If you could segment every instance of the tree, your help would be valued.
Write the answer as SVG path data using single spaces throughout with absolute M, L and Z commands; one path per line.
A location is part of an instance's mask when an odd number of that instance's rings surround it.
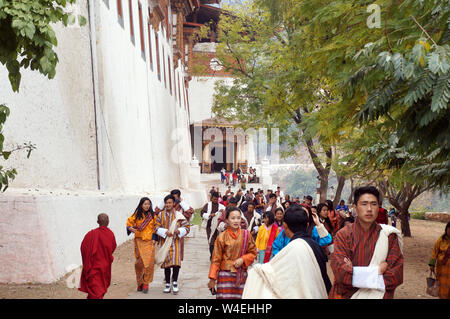
M 430 188 L 430 187 L 426 185 L 422 185 L 415 183 L 414 184 L 403 180 L 400 185 L 394 186 L 396 185 L 388 180 L 380 180 L 377 184 L 380 189 L 383 193 L 387 195 L 389 202 L 400 212 L 401 228 L 402 234 L 407 237 L 411 237 L 411 232 L 408 219 L 409 217 L 409 208 L 413 200 L 421 194 Z
M 305 144 L 314 143 L 308 150 L 319 174 L 327 175 L 331 166 L 339 176 L 352 179 L 356 185 L 376 183 L 386 180 L 398 189 L 409 183 L 412 190 L 426 188 L 448 192 L 450 171 L 449 152 L 450 133 L 448 99 L 450 95 L 448 44 L 449 33 L 448 14 L 450 9 L 449 0 L 390 0 L 377 2 L 380 8 L 380 27 L 371 28 L 368 23 L 368 1 L 324 0 L 255 0 L 254 7 L 248 5 L 244 16 L 222 25 L 226 31 L 222 39 L 225 47 L 224 53 L 235 57 L 235 65 L 227 65 L 231 70 L 235 70 L 237 79 L 232 87 L 218 86 L 216 100 L 217 112 L 245 121 L 249 113 L 259 126 L 277 124 L 283 131 L 285 139 L 290 142 L 294 149 L 300 135 Z M 418 193 L 410 191 L 409 198 Z
M 343 118 L 351 119 L 352 127 L 342 126 L 349 136 L 346 160 L 352 160 L 355 164 L 352 168 L 352 173 L 366 179 L 366 183 L 374 183 L 378 185 L 391 204 L 399 210 L 402 223 L 402 233 L 406 236 L 411 236 L 408 219 L 408 211 L 412 201 L 426 190 L 433 189 L 448 192 L 450 173 L 449 148 L 450 134 L 448 100 L 450 96 L 448 26 L 449 1 L 405 1 L 396 8 L 396 1 L 389 1 L 382 12 L 386 16 L 384 31 L 384 35 L 377 40 L 368 41 L 352 58 L 352 68 L 342 67 L 341 72 L 348 75 L 343 88 L 342 103 L 338 107 Z M 335 114 L 337 105 L 332 105 L 323 116 Z M 330 64 L 336 51 L 328 53 Z M 355 50 L 347 47 L 347 53 Z M 336 19 L 344 19 L 338 15 Z M 355 133 L 355 127 L 360 128 Z
M 36 70 L 50 79 L 54 78 L 58 61 L 58 57 L 54 49 L 57 45 L 57 40 L 52 24 L 60 22 L 65 26 L 75 23 L 76 18 L 71 12 L 65 12 L 66 4 L 75 4 L 77 0 L 41 0 L 37 1 L 27 0 L 0 0 L 0 63 L 8 69 L 10 84 L 14 92 L 19 92 L 21 77 L 21 69 L 27 69 Z M 6 161 L 14 151 L 26 150 L 28 158 L 35 146 L 28 142 L 9 150 L 4 150 L 4 143 L 5 139 L 2 130 L 4 124 L 10 113 L 10 109 L 6 105 L 0 104 L 0 155 Z M 15 178 L 17 171 L 13 168 L 5 169 L 0 164 L 0 190 L 4 191 L 8 188 L 9 182 Z M 86 24 L 86 19 L 80 15 L 78 19 L 81 26 Z
M 340 103 L 327 105 L 320 115 L 332 123 L 326 129 L 345 135 L 355 127 L 365 130 L 367 124 L 381 124 L 391 129 L 383 134 L 385 138 L 365 147 L 376 147 L 378 153 L 370 153 L 394 172 L 411 161 L 416 165 L 407 165 L 409 169 L 408 174 L 420 178 L 425 178 L 432 188 L 448 192 L 450 171 L 449 152 L 450 132 L 448 122 L 450 115 L 448 100 L 450 96 L 449 57 L 448 40 L 450 36 L 448 17 L 450 8 L 448 0 L 436 0 L 428 1 L 412 0 L 398 1 L 394 0 L 379 2 L 382 24 L 379 28 L 369 29 L 366 19 L 367 1 L 316 1 L 317 6 L 306 0 L 300 2 L 304 13 L 309 15 L 311 25 L 319 26 L 325 24 L 330 27 L 317 28 L 318 35 L 324 40 L 312 49 L 314 52 L 313 67 L 334 80 L 342 92 Z
M 384 23 L 382 27 L 369 30 L 365 15 L 367 1 L 285 1 L 271 2 L 272 11 L 279 13 L 289 4 L 298 3 L 302 13 L 309 22 L 308 28 L 316 30 L 314 37 L 322 40 L 312 43 L 311 72 L 331 79 L 341 93 L 338 102 L 324 105 L 319 112 L 306 115 L 310 122 L 327 122 L 331 125 L 318 127 L 327 132 L 339 145 L 347 144 L 338 161 L 350 163 L 349 170 L 343 169 L 345 175 L 356 179 L 365 184 L 375 183 L 381 186 L 389 200 L 402 212 L 402 228 L 405 235 L 410 235 L 407 213 L 411 201 L 427 188 L 448 192 L 450 174 L 449 147 L 450 134 L 448 101 L 450 94 L 449 61 L 449 30 L 448 15 L 450 8 L 448 0 L 420 1 L 411 0 L 399 1 L 384 1 L 380 8 Z M 269 5 L 270 1 L 261 1 Z
M 217 55 L 223 66 L 234 78 L 233 85 L 229 86 L 223 81 L 217 81 L 213 112 L 217 115 L 229 120 L 238 119 L 244 128 L 255 127 L 276 127 L 280 129 L 280 140 L 289 148 L 281 155 L 285 157 L 297 153 L 299 141 L 304 143 L 320 178 L 321 202 L 327 199 L 328 182 L 336 147 L 326 134 L 318 134 L 316 127 L 305 122 L 305 115 L 317 112 L 323 105 L 333 102 L 337 99 L 327 78 L 317 76 L 309 71 L 308 62 L 307 43 L 311 42 L 304 36 L 299 38 L 297 34 L 301 33 L 302 21 L 290 22 L 298 18 L 288 10 L 283 11 L 283 18 L 275 22 L 269 11 L 257 2 L 246 2 L 244 11 L 237 8 L 229 9 L 221 17 L 219 28 Z M 341 183 L 345 183 L 345 178 L 340 178 Z

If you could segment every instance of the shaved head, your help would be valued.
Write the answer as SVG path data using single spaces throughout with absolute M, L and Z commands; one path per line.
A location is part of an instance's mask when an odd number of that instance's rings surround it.
M 108 226 L 109 222 L 109 218 L 107 214 L 103 213 L 102 213 L 98 215 L 97 224 L 98 222 L 99 226 Z

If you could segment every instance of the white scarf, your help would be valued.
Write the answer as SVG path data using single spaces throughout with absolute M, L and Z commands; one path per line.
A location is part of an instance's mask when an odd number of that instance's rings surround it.
M 155 264 L 159 266 L 164 262 L 168 254 L 173 241 L 175 235 L 170 237 L 166 237 L 164 244 L 160 247 L 157 248 L 157 251 L 155 255 Z M 182 220 L 186 220 L 186 219 L 183 214 L 179 211 L 175 211 L 175 218 L 172 222 L 170 226 L 168 232 L 169 230 L 172 234 L 174 233 L 177 226 L 178 221 Z M 165 214 L 164 210 L 161 214 Z
M 218 204 L 218 211 L 214 214 L 216 215 L 212 218 L 211 225 L 211 232 L 208 241 L 210 243 L 213 236 L 217 228 L 218 224 L 218 220 L 220 216 L 220 211 L 225 210 L 225 206 L 221 205 L 223 204 Z M 202 227 L 206 228 L 207 222 L 212 211 L 212 202 L 209 202 L 207 208 L 207 213 L 202 216 L 203 218 Z
M 255 264 L 249 271 L 242 297 L 244 299 L 327 299 L 327 293 L 319 265 L 313 251 L 307 242 L 302 239 L 296 239 L 292 241 L 267 263 L 263 264 Z
M 382 228 L 379 237 L 375 246 L 374 253 L 371 260 L 369 266 L 379 266 L 382 262 L 386 261 L 387 256 L 388 252 L 388 248 L 389 243 L 388 236 L 394 232 L 397 236 L 401 252 L 403 248 L 403 244 L 401 232 L 397 228 L 383 224 L 379 224 Z M 382 299 L 386 291 L 382 290 L 365 288 L 361 288 L 352 295 L 351 299 Z
M 256 221 L 261 219 L 261 215 L 260 214 L 256 212 L 256 209 L 253 214 L 253 216 L 248 226 L 247 230 L 249 231 L 253 230 L 251 229 L 254 222 L 255 222 L 256 225 Z

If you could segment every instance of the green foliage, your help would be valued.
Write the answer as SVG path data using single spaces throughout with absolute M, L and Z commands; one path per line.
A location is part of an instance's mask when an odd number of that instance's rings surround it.
M 75 15 L 64 11 L 67 4 L 74 4 L 76 0 L 0 0 L 0 62 L 8 68 L 9 78 L 13 91 L 18 92 L 20 87 L 21 77 L 20 70 L 29 68 L 32 70 L 37 70 L 50 79 L 54 78 L 56 73 L 55 69 L 58 62 L 58 57 L 54 49 L 58 44 L 55 32 L 51 25 L 61 21 L 65 26 L 75 23 Z M 79 18 L 80 25 L 86 24 L 86 20 L 83 16 Z
M 425 220 L 425 212 L 411 212 L 410 215 L 411 213 L 411 218 L 415 219 L 424 220 Z
M 225 67 L 232 72 L 235 79 L 232 87 L 220 82 L 216 88 L 214 111 L 217 115 L 240 120 L 248 127 L 274 125 L 280 128 L 281 142 L 289 146 L 293 155 L 300 139 L 313 145 L 311 149 L 321 155 L 315 164 L 326 159 L 327 150 L 332 150 L 332 166 L 337 173 L 355 179 L 356 184 L 386 180 L 400 191 L 408 183 L 412 195 L 417 196 L 421 190 L 432 189 L 448 192 L 450 174 L 449 147 L 450 132 L 448 100 L 450 96 L 449 63 L 449 0 L 392 0 L 368 2 L 364 0 L 256 0 L 232 11 L 234 16 L 227 15 L 221 20 L 218 51 L 223 62 L 226 56 L 233 56 L 234 63 L 225 63 Z M 369 4 L 378 4 L 381 10 L 380 27 L 370 29 L 367 24 Z
M 192 221 L 191 222 L 192 225 L 199 225 L 197 226 L 201 227 L 202 221 L 201 212 L 201 208 L 197 209 L 195 209 L 195 210 Z
M 0 0 L 0 63 L 7 67 L 9 81 L 14 92 L 19 92 L 21 80 L 21 69 L 27 69 L 36 70 L 50 79 L 55 78 L 58 56 L 54 50 L 58 42 L 52 25 L 59 22 L 66 26 L 74 24 L 76 20 L 74 14 L 65 11 L 67 4 L 75 4 L 77 0 Z M 4 143 L 3 126 L 11 111 L 5 104 L 0 104 L 0 155 L 5 161 L 9 159 L 12 153 L 19 151 L 25 151 L 28 159 L 36 147 L 31 143 L 25 143 L 10 150 L 4 150 Z M 17 175 L 16 168 L 5 168 L 0 165 L 0 191 L 4 191 L 8 188 L 9 184 Z M 84 17 L 78 16 L 80 26 L 85 25 L 87 21 Z

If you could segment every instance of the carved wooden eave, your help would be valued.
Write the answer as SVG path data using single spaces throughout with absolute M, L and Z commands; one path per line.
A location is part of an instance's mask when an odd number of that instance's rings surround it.
M 166 0 L 151 0 L 149 3 L 151 6 L 150 21 L 153 27 L 156 31 L 159 31 L 159 27 L 161 22 L 165 21 L 165 12 L 167 4 Z
M 199 0 L 170 0 L 170 4 L 172 8 L 176 8 L 177 10 L 181 11 L 184 17 L 188 16 L 189 15 L 200 8 L 200 4 Z
M 179 64 L 179 62 L 180 60 L 183 66 L 184 64 L 184 59 L 181 58 L 183 58 L 182 53 L 179 49 L 179 48 L 174 46 L 173 51 L 173 58 L 174 68 L 177 68 Z
M 178 46 L 174 45 L 173 50 L 174 61 L 177 60 L 182 59 L 183 55 L 181 50 Z

